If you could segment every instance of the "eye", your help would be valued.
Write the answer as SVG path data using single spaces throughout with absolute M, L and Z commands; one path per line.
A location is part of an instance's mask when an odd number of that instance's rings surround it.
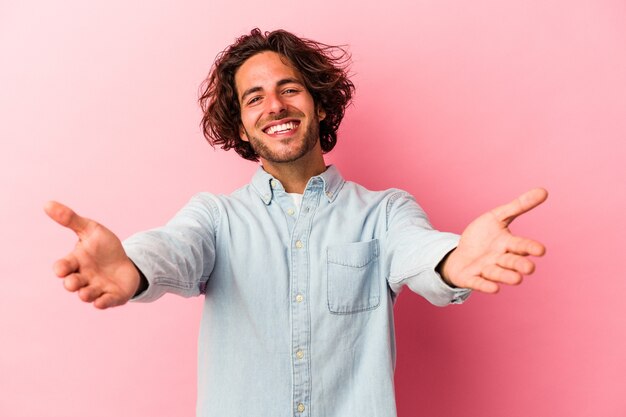
M 296 88 L 288 88 L 283 91 L 283 94 L 292 95 L 297 93 L 300 91 Z
M 260 100 L 261 100 L 261 96 L 254 96 L 247 101 L 247 105 L 252 105 L 256 103 Z

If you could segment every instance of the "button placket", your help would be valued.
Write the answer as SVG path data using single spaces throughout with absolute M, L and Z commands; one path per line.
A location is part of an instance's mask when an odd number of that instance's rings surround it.
M 293 232 L 295 227 L 295 223 L 298 217 L 298 211 L 295 207 L 293 198 L 287 193 L 281 189 L 277 186 L 278 188 L 274 189 L 274 197 L 283 212 L 284 213 L 288 228 L 293 237 Z
M 291 282 L 292 304 L 292 339 L 293 401 L 298 417 L 308 416 L 310 408 L 311 382 L 309 355 L 304 354 L 310 349 L 310 329 L 311 325 L 310 310 L 308 302 L 309 280 L 309 246 L 308 241 L 315 209 L 319 203 L 323 191 L 319 182 L 314 182 L 307 187 L 304 193 L 300 215 L 295 218 L 295 223 L 292 230 L 291 251 L 291 269 L 292 273 Z

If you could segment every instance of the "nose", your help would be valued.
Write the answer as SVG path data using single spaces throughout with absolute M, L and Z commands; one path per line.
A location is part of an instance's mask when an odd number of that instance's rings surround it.
M 286 110 L 286 105 L 281 96 L 277 94 L 268 94 L 265 102 L 266 106 L 266 110 L 268 114 L 273 115 L 280 114 Z

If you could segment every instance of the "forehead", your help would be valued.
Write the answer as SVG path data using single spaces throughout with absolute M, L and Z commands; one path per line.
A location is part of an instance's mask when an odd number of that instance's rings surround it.
M 275 85 L 278 81 L 288 78 L 293 78 L 302 81 L 302 77 L 300 73 L 285 56 L 272 51 L 264 51 L 250 57 L 239 67 L 235 74 L 235 83 L 238 95 L 241 96 L 242 92 L 253 87 L 269 88 Z

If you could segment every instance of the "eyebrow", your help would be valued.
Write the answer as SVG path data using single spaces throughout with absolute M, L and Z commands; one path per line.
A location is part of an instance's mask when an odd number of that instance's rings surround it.
M 299 85 L 304 86 L 303 82 L 295 78 L 286 78 L 278 81 L 276 84 L 278 87 L 282 86 L 286 84 L 294 83 Z M 254 86 L 244 91 L 242 95 L 240 100 L 243 102 L 245 98 L 249 95 L 263 90 L 263 88 L 259 86 Z

